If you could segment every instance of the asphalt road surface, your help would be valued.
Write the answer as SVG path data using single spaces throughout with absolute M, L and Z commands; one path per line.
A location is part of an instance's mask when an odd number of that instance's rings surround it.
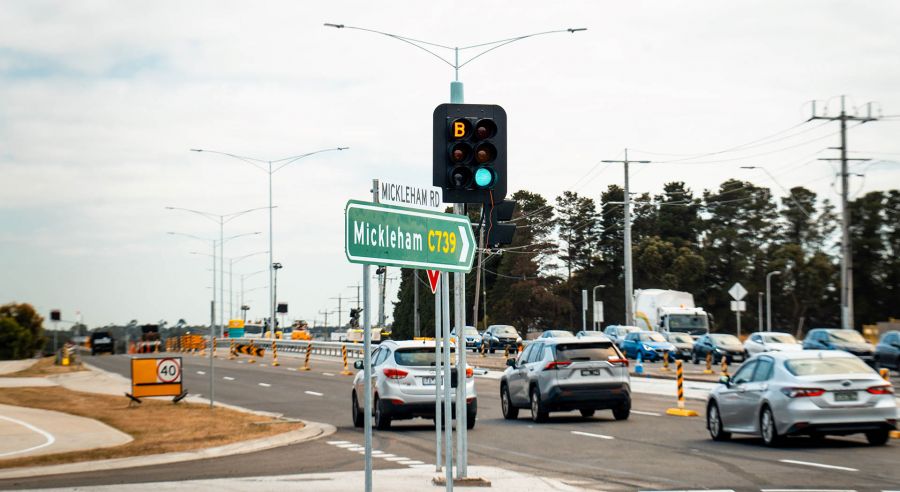
M 719 488 L 742 490 L 783 489 L 822 487 L 830 489 L 883 490 L 900 487 L 900 441 L 894 440 L 885 447 L 869 447 L 862 436 L 830 438 L 820 442 L 798 437 L 779 449 L 765 448 L 758 438 L 742 437 L 723 443 L 711 441 L 704 427 L 703 402 L 688 400 L 688 406 L 702 415 L 692 418 L 666 416 L 665 411 L 674 399 L 635 393 L 630 420 L 617 423 L 609 411 L 598 411 L 594 418 L 582 419 L 577 412 L 551 414 L 549 422 L 542 424 L 531 423 L 528 410 L 521 412 L 518 421 L 504 421 L 500 411 L 498 380 L 478 377 L 478 418 L 476 428 L 469 432 L 469 464 L 497 466 L 565 480 L 569 484 L 596 490 Z M 364 457 L 352 446 L 364 444 L 363 432 L 352 427 L 350 411 L 351 376 L 341 376 L 338 361 L 314 359 L 312 372 L 291 371 L 300 365 L 300 359 L 281 357 L 281 367 L 220 359 L 216 360 L 215 391 L 216 401 L 336 425 L 338 433 L 315 441 L 252 454 L 160 466 L 0 481 L 0 488 L 68 487 L 277 474 L 362 470 Z M 376 469 L 435 464 L 434 428 L 431 420 L 396 421 L 390 431 L 374 431 L 373 447 L 378 453 L 373 461 Z M 185 355 L 184 382 L 191 394 L 209 395 L 208 359 Z M 97 367 L 129 376 L 128 356 L 101 356 L 85 359 Z

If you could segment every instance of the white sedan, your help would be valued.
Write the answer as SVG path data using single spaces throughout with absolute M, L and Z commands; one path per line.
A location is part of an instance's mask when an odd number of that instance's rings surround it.
M 798 351 L 803 349 L 801 344 L 791 334 L 776 332 L 755 332 L 748 337 L 744 344 L 745 349 L 751 356 L 759 353 L 773 351 Z

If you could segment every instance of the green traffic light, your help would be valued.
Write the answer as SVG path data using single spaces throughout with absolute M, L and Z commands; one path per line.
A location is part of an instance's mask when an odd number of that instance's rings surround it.
M 484 188 L 489 186 L 493 183 L 494 177 L 493 173 L 489 169 L 485 168 L 480 168 L 476 170 L 474 177 L 475 184 L 479 187 Z

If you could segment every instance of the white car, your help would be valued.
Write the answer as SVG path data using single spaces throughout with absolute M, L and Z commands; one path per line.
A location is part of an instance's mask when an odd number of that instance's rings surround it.
M 744 347 L 747 353 L 752 356 L 762 352 L 777 351 L 798 351 L 803 350 L 802 344 L 791 335 L 787 333 L 773 332 L 755 332 L 750 335 L 744 343 Z

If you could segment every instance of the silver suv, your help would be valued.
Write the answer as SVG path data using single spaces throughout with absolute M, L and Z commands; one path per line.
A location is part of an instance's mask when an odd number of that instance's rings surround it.
M 434 419 L 435 415 L 435 341 L 403 341 L 385 340 L 371 354 L 372 366 L 372 394 L 374 425 L 379 430 L 389 429 L 392 421 L 418 417 Z M 351 395 L 353 423 L 355 427 L 363 427 L 363 402 L 364 380 L 363 361 L 357 360 L 353 366 L 359 370 L 355 376 Z M 472 429 L 475 425 L 477 409 L 477 399 L 472 368 L 466 368 L 465 377 L 467 412 L 467 428 Z M 455 419 L 455 389 L 457 385 L 457 367 L 452 367 L 451 378 L 453 409 Z
M 619 421 L 629 418 L 631 404 L 628 362 L 613 342 L 606 337 L 539 339 L 530 343 L 517 358 L 509 358 L 500 385 L 502 414 L 507 419 L 516 419 L 520 408 L 530 408 L 532 419 L 536 422 L 546 421 L 550 411 L 564 411 L 579 410 L 582 416 L 591 418 L 598 409 L 612 409 L 614 417 Z

